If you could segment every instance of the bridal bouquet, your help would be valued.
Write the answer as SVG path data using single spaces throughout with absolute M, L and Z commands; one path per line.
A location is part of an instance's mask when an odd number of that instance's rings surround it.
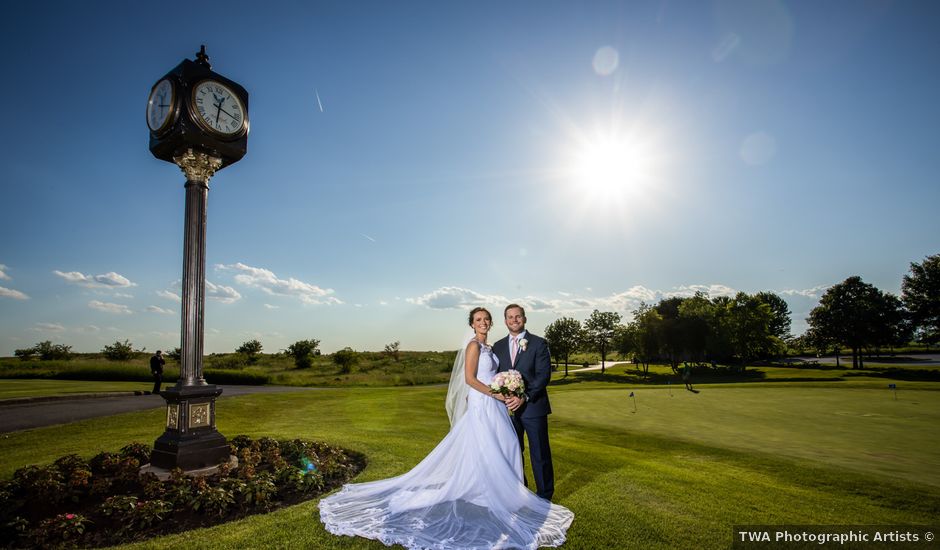
M 521 373 L 517 370 L 511 369 L 496 374 L 490 383 L 490 389 L 491 393 L 497 393 L 506 396 L 512 395 L 520 398 L 524 394 L 525 386 Z M 509 412 L 512 416 L 512 411 Z

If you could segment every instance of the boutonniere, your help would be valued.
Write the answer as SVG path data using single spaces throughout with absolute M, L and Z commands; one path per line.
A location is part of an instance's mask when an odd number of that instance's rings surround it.
M 518 340 L 518 344 L 519 346 L 522 351 L 526 351 L 527 346 L 528 342 L 526 338 L 522 338 Z

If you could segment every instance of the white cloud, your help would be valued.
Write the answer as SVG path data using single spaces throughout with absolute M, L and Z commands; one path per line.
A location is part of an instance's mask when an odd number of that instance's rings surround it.
M 381 300 L 377 303 L 382 306 L 386 306 L 390 304 L 388 302 L 384 300 Z
M 10 268 L 4 264 L 0 264 L 0 280 L 11 280 L 11 277 L 6 274 L 5 271 Z
M 821 285 L 807 289 L 789 289 L 780 291 L 780 294 L 791 296 L 801 296 L 809 298 L 819 298 L 820 292 L 828 289 L 830 285 Z
M 217 285 L 205 280 L 206 297 L 227 304 L 233 303 L 241 299 L 241 294 L 231 287 L 222 285 Z
M 109 288 L 113 289 L 120 288 L 129 288 L 137 285 L 129 280 L 125 277 L 115 272 L 110 272 L 94 276 L 86 275 L 76 271 L 68 272 L 62 272 L 54 269 L 53 273 L 70 283 L 89 288 Z
M 265 302 L 264 307 L 267 309 L 280 309 L 280 306 L 279 306 L 266 303 Z
M 442 287 L 422 296 L 406 299 L 410 303 L 425 306 L 432 309 L 455 309 L 504 303 L 509 303 L 506 298 L 496 295 L 485 295 L 471 290 L 458 287 Z
M 94 325 L 88 325 L 76 328 L 75 331 L 81 333 L 86 333 L 93 334 L 101 332 L 101 328 Z
M 113 294 L 114 297 L 119 298 L 131 299 L 135 297 L 133 295 L 124 293 L 117 292 Z
M 41 322 L 35 324 L 30 330 L 38 332 L 62 332 L 66 329 L 63 325 L 56 323 L 51 323 Z
M 10 289 L 5 287 L 0 286 L 0 297 L 4 297 L 16 299 L 21 300 L 26 300 L 30 297 L 24 293 L 14 289 Z
M 175 313 L 173 310 L 167 309 L 154 305 L 150 305 L 145 309 L 149 312 L 171 315 Z
M 586 313 L 594 309 L 629 313 L 638 308 L 641 302 L 653 304 L 663 299 L 675 296 L 688 297 L 692 296 L 697 292 L 706 292 L 710 297 L 735 295 L 737 291 L 725 285 L 715 284 L 706 285 L 696 284 L 676 287 L 668 290 L 650 289 L 641 285 L 636 285 L 624 291 L 601 297 L 581 296 L 566 292 L 555 291 L 561 298 L 554 297 L 528 296 L 512 299 L 497 295 L 486 295 L 472 290 L 459 287 L 442 287 L 416 298 L 406 299 L 409 303 L 425 306 L 432 309 L 446 309 L 502 305 L 512 302 L 521 304 L 529 311 L 548 311 L 565 314 Z
M 181 303 L 181 299 L 180 295 L 176 294 L 176 293 L 165 290 L 160 290 L 155 292 L 159 297 L 180 303 Z
M 88 301 L 88 307 L 101 311 L 118 314 L 131 314 L 132 312 L 127 305 L 107 302 L 102 302 L 97 300 Z
M 243 285 L 260 289 L 269 295 L 286 296 L 291 296 L 299 298 L 301 302 L 309 304 L 342 304 L 343 302 L 332 295 L 334 289 L 324 288 L 292 278 L 284 279 L 279 278 L 270 270 L 246 265 L 239 262 L 231 265 L 218 264 L 215 269 L 236 272 L 234 278 L 236 282 Z

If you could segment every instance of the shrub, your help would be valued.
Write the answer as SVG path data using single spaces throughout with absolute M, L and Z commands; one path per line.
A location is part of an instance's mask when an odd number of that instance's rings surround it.
M 150 462 L 151 448 L 149 445 L 137 442 L 130 443 L 121 449 L 120 453 L 122 457 L 129 458 L 133 458 L 137 460 L 139 464 L 146 464 Z
M 166 352 L 166 357 L 174 361 L 179 362 L 181 361 L 181 347 L 176 347 L 171 350 Z
M 111 345 L 105 345 L 102 352 L 107 359 L 113 361 L 127 361 L 133 358 L 135 353 L 132 345 L 128 339 L 123 342 L 117 341 Z
M 227 463 L 213 476 L 192 478 L 179 469 L 172 470 L 168 480 L 162 481 L 151 473 L 139 475 L 136 467 L 151 448 L 139 443 L 128 444 L 118 453 L 100 453 L 87 461 L 76 455 L 65 455 L 46 467 L 31 466 L 17 470 L 12 481 L 0 482 L 0 547 L 34 547 L 51 548 L 102 547 L 160 534 L 209 525 L 301 501 L 348 480 L 342 479 L 326 480 L 322 472 L 358 472 L 365 463 L 360 455 L 351 455 L 326 445 L 306 440 L 280 441 L 265 437 L 256 440 L 238 435 L 229 442 L 241 460 L 237 467 Z M 65 499 L 74 483 L 79 500 L 73 503 Z M 340 454 L 349 464 L 349 469 L 338 465 Z M 174 521 L 163 523 L 172 513 Z
M 334 353 L 332 356 L 332 361 L 340 367 L 339 374 L 347 374 L 351 372 L 351 368 L 358 360 L 358 355 L 355 351 L 348 347 L 347 347 Z
M 71 346 L 67 346 L 62 344 L 54 344 L 50 341 L 43 341 L 30 348 L 20 349 L 14 350 L 14 355 L 18 357 L 22 360 L 28 360 L 37 355 L 42 361 L 59 360 L 68 360 L 72 358 Z
M 277 486 L 274 481 L 274 476 L 267 472 L 262 472 L 244 482 L 242 490 L 238 496 L 238 502 L 244 508 L 251 508 L 255 507 L 267 510 L 273 503 L 273 499 L 278 491 Z
M 400 341 L 396 341 L 386 345 L 383 352 L 387 356 L 393 358 L 397 363 L 400 359 Z
M 32 359 L 37 353 L 35 348 L 26 348 L 22 349 L 18 349 L 14 350 L 14 355 L 24 361 Z
M 269 376 L 261 373 L 245 372 L 235 370 L 207 369 L 204 372 L 204 378 L 214 384 L 254 385 L 266 385 L 269 381 Z
M 18 495 L 25 500 L 27 504 L 33 506 L 37 505 L 44 506 L 57 504 L 64 499 L 66 486 L 61 472 L 54 466 L 46 466 L 42 467 L 31 465 L 17 470 L 14 474 L 14 482 Z
M 257 360 L 257 355 L 261 353 L 262 349 L 262 344 L 256 339 L 244 342 L 240 347 L 236 349 L 236 353 L 244 354 L 246 356 L 248 363 L 255 363 Z
M 84 515 L 69 513 L 65 513 L 43 520 L 31 533 L 32 542 L 39 547 L 57 547 L 64 543 L 77 544 L 91 522 Z
M 318 348 L 320 341 L 315 339 L 297 341 L 286 349 L 288 355 L 293 357 L 297 368 L 309 368 L 312 364 L 312 356 L 320 354 Z
M 99 508 L 100 512 L 118 525 L 118 531 L 123 533 L 139 531 L 150 527 L 162 521 L 167 515 L 173 511 L 173 505 L 169 502 L 157 499 L 151 500 L 140 500 L 136 497 L 128 495 L 111 496 L 103 502 Z
M 66 489 L 66 495 L 69 500 L 77 503 L 90 490 L 92 474 L 90 466 L 85 460 L 75 454 L 70 454 L 59 458 L 53 464 L 59 471 L 63 477 Z
M 208 483 L 205 477 L 198 477 L 193 479 L 192 485 L 193 489 L 193 494 L 190 504 L 192 510 L 208 515 L 215 515 L 219 517 L 223 517 L 235 503 L 234 493 L 222 486 L 212 487 Z

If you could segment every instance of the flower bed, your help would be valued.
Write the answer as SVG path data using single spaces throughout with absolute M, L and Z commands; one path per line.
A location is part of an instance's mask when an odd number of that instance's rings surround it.
M 238 457 L 238 467 L 222 464 L 216 474 L 203 477 L 190 477 L 175 469 L 167 480 L 161 481 L 153 473 L 140 474 L 140 466 L 149 462 L 151 447 L 134 442 L 117 453 L 103 452 L 87 461 L 77 455 L 66 455 L 47 466 L 28 466 L 15 471 L 12 481 L 0 482 L 0 545 L 5 548 L 38 547 L 102 547 L 226 522 L 252 514 L 265 512 L 314 498 L 343 484 L 365 468 L 365 458 L 360 454 L 308 440 L 251 439 L 243 435 L 230 439 L 232 454 Z

